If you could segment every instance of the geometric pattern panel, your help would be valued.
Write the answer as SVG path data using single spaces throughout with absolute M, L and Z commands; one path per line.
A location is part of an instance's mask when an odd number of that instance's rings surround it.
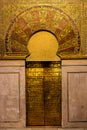
M 28 42 L 30 38 L 35 32 L 45 30 L 50 32 L 54 34 L 56 37 L 58 41 L 59 46 L 57 54 L 61 56 L 66 55 L 64 54 L 69 54 L 78 53 L 78 52 L 80 48 L 80 38 L 78 30 L 74 22 L 70 16 L 69 16 L 64 12 L 62 10 L 51 6 L 41 5 L 42 6 L 37 6 L 29 8 L 19 13 L 13 20 L 9 26 L 6 34 L 5 41 L 5 45 L 6 55 L 9 56 L 13 56 L 15 55 L 27 57 L 25 56 L 28 55 L 27 46 Z

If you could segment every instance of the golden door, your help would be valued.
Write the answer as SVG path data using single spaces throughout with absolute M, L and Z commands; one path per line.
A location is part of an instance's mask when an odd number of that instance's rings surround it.
M 61 124 L 61 69 L 60 62 L 28 62 L 30 61 L 26 62 L 26 98 L 27 102 L 26 105 L 27 113 L 26 111 L 27 122 L 27 126 L 60 126 Z

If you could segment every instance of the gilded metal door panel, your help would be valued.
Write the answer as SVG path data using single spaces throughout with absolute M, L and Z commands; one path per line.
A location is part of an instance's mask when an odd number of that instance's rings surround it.
M 44 104 L 43 99 L 44 101 L 43 92 L 44 92 L 43 89 L 43 67 L 42 69 L 41 64 L 33 63 L 31 63 L 27 62 L 26 67 L 26 73 L 27 83 L 26 88 L 27 86 L 26 90 L 27 94 L 26 98 L 27 96 L 27 105 L 26 103 L 27 107 L 26 107 L 27 109 L 27 125 L 44 125 Z
M 44 102 L 45 108 L 45 125 L 48 126 L 52 125 L 53 126 L 61 125 L 61 113 L 60 108 L 61 110 L 61 103 L 60 105 L 61 99 L 60 101 L 61 95 L 61 81 L 60 83 L 61 79 L 60 81 L 61 77 L 61 73 L 60 64 L 59 64 L 55 62 L 52 62 L 54 63 L 50 63 L 52 64 L 48 66 L 51 66 L 50 69 L 47 67 L 44 68 L 44 73 L 45 73 L 43 85 L 44 87 L 45 98 L 44 96 L 45 100 L 45 104 Z
M 27 125 L 41 125 L 52 126 L 56 126 L 61 125 L 61 110 L 60 112 L 61 106 L 61 72 L 60 63 L 56 62 L 27 62 L 26 64 L 27 86 L 26 92 L 27 90 Z

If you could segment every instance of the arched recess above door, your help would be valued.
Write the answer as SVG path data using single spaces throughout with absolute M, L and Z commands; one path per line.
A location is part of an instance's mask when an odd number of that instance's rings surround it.
M 59 46 L 57 53 L 60 57 L 62 57 L 66 55 L 66 57 L 69 55 L 73 54 L 77 54 L 79 52 L 80 46 L 80 38 L 78 30 L 74 22 L 70 16 L 69 16 L 64 12 L 62 10 L 51 6 L 41 5 L 42 6 L 37 6 L 29 8 L 23 11 L 16 16 L 11 23 L 8 28 L 5 39 L 5 51 L 6 49 L 5 55 L 8 56 L 24 57 L 25 58 L 28 54 L 27 45 L 30 38 L 35 32 L 45 30 L 50 32 L 54 34 L 58 40 Z

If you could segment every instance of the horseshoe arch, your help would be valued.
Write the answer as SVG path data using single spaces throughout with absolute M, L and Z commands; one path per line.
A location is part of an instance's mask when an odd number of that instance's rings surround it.
M 42 6 L 37 6 L 29 8 L 23 11 L 16 16 L 11 23 L 8 28 L 5 39 L 5 55 L 10 56 L 23 57 L 25 58 L 28 54 L 27 45 L 30 38 L 33 34 L 39 31 L 44 31 L 42 30 L 48 31 L 55 35 L 58 41 L 59 45 L 59 47 L 57 53 L 60 57 L 63 57 L 65 54 L 67 58 L 68 55 L 76 54 L 79 52 L 80 48 L 80 38 L 78 29 L 75 24 L 71 17 L 69 16 L 64 12 L 62 10 L 51 6 L 41 5 Z

